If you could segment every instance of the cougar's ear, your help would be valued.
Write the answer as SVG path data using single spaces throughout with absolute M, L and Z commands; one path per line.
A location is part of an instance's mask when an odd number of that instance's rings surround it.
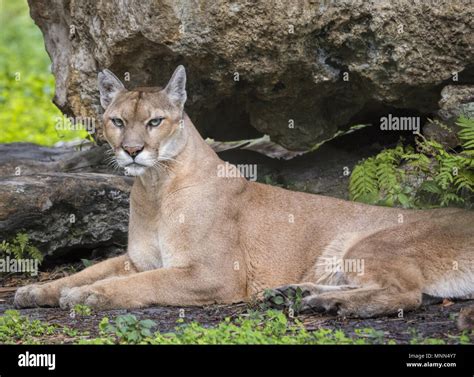
M 110 71 L 107 69 L 102 70 L 104 71 L 98 73 L 98 79 L 100 95 L 100 101 L 103 108 L 106 109 L 112 102 L 115 97 L 120 91 L 125 90 L 125 88 L 121 81 Z
M 187 98 L 186 87 L 186 74 L 184 66 L 179 65 L 175 70 L 170 80 L 164 90 L 168 96 L 171 102 L 173 103 L 181 109 L 183 108 Z

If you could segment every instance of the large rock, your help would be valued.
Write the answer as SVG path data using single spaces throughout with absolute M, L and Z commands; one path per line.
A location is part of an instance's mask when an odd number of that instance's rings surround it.
M 244 2 L 220 0 L 187 0 L 97 1 L 29 0 L 31 15 L 44 34 L 46 47 L 52 59 L 56 85 L 55 103 L 68 115 L 97 119 L 97 139 L 101 136 L 96 75 L 100 69 L 109 68 L 123 78 L 130 76 L 126 86 L 165 84 L 175 66 L 184 63 L 189 73 L 189 97 L 187 109 L 203 135 L 226 140 L 255 136 L 257 132 L 269 134 L 272 139 L 291 149 L 305 149 L 332 136 L 336 131 L 354 123 L 375 121 L 383 113 L 400 109 L 426 114 L 437 111 L 441 85 L 457 79 L 457 83 L 468 82 L 474 76 L 473 53 L 474 19 L 473 2 L 462 0 L 441 0 L 425 2 L 420 0 L 338 1 L 318 0 Z

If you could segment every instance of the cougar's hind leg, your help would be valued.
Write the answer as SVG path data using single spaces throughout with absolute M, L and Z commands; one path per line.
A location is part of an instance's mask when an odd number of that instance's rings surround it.
M 401 312 L 399 310 L 408 311 L 419 308 L 422 302 L 422 292 L 418 290 L 408 291 L 401 291 L 395 288 L 364 287 L 346 291 L 335 291 L 312 295 L 303 298 L 302 303 L 301 312 L 325 312 L 339 316 L 360 317 L 365 318 L 384 315 L 388 315 Z

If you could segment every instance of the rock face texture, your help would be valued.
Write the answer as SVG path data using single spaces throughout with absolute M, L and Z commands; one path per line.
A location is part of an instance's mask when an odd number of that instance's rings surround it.
M 430 121 L 426 123 L 423 129 L 424 135 L 431 139 L 435 140 L 448 147 L 453 148 L 461 144 L 457 134 L 460 128 L 455 124 L 460 116 L 474 119 L 474 85 L 446 85 L 441 92 L 441 99 L 439 103 L 439 110 L 437 111 L 435 121 Z
M 116 248 L 126 251 L 129 207 L 129 194 L 132 182 L 131 178 L 112 175 L 89 173 L 44 173 L 21 176 L 0 177 L 0 242 L 4 240 L 9 241 L 19 232 L 26 232 L 31 243 L 43 253 L 54 257 L 71 256 L 76 252 L 81 255 L 100 248 L 103 254 Z
M 104 145 L 97 147 L 92 143 L 88 143 L 82 146 L 74 147 L 67 146 L 59 147 L 45 147 L 30 143 L 12 143 L 8 144 L 0 144 L 0 176 L 20 176 L 51 172 L 57 173 L 62 172 L 68 173 L 87 172 L 113 174 L 120 174 L 121 172 L 114 168 L 111 164 L 111 157 L 108 146 Z
M 417 0 L 338 1 L 324 0 L 271 1 L 187 0 L 97 1 L 29 0 L 31 15 L 44 34 L 47 51 L 51 55 L 56 83 L 55 103 L 68 115 L 95 118 L 97 127 L 96 140 L 101 139 L 99 102 L 96 79 L 98 70 L 109 68 L 124 80 L 127 87 L 165 84 L 176 65 L 184 64 L 188 72 L 188 96 L 187 111 L 203 135 L 222 140 L 246 138 L 264 133 L 285 147 L 296 150 L 306 149 L 355 123 L 374 122 L 382 115 L 392 111 L 404 111 L 427 115 L 437 112 L 441 89 L 448 84 L 472 84 L 474 75 L 474 6 L 472 1 L 464 0 L 421 1 Z
M 448 125 L 454 124 L 460 115 L 469 118 L 474 118 L 474 85 L 469 86 L 465 85 L 450 85 L 445 87 L 444 87 L 441 93 L 441 99 L 439 104 L 440 108 L 437 114 L 442 121 Z
M 50 148 L 28 143 L 0 144 L 0 241 L 10 242 L 19 233 L 26 233 L 31 244 L 39 249 L 44 255 L 54 259 L 71 259 L 89 256 L 109 255 L 126 250 L 128 228 L 129 196 L 134 178 L 117 175 L 118 171 L 114 169 L 107 163 L 110 157 L 106 152 L 107 146 L 83 145 L 74 147 L 68 146 Z

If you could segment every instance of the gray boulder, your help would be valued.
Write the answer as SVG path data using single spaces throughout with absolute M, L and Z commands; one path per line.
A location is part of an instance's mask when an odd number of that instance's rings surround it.
M 96 140 L 101 140 L 100 109 L 96 79 L 98 70 L 109 68 L 125 81 L 127 87 L 165 84 L 176 65 L 185 64 L 189 78 L 187 109 L 202 134 L 220 140 L 236 140 L 264 134 L 289 149 L 303 150 L 331 137 L 338 131 L 356 123 L 372 123 L 387 111 L 404 110 L 428 115 L 437 111 L 441 87 L 457 78 L 457 84 L 471 80 L 474 75 L 473 60 L 474 11 L 473 1 L 455 0 L 423 1 L 419 0 L 335 1 L 326 0 L 272 1 L 253 2 L 196 0 L 93 1 L 29 0 L 31 15 L 43 33 L 47 50 L 52 59 L 56 85 L 55 104 L 69 116 L 92 118 L 96 121 Z

